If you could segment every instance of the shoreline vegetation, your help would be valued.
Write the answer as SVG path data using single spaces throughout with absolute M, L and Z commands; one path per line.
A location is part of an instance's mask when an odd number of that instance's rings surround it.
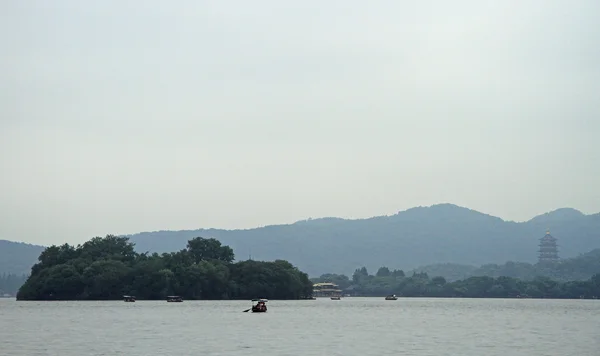
M 229 246 L 222 246 L 217 239 L 197 237 L 188 241 L 186 248 L 176 252 L 159 254 L 137 253 L 128 237 L 107 236 L 96 237 L 76 247 L 68 244 L 47 247 L 40 255 L 29 276 L 16 293 L 16 300 L 78 300 L 122 300 L 124 295 L 133 295 L 138 300 L 163 300 L 169 295 L 177 295 L 187 300 L 246 300 L 262 297 L 272 300 L 294 300 L 312 298 L 314 283 L 330 282 L 338 285 L 343 295 L 362 297 L 382 297 L 393 294 L 402 297 L 481 298 L 538 298 L 561 299 L 596 299 L 600 297 L 600 274 L 595 274 L 589 280 L 571 281 L 557 281 L 545 276 L 540 276 L 527 280 L 504 276 L 494 277 L 485 276 L 473 277 L 449 282 L 443 277 L 438 276 L 430 278 L 427 273 L 415 272 L 409 277 L 401 270 L 391 270 L 382 266 L 375 275 L 370 275 L 365 267 L 356 270 L 351 279 L 345 275 L 327 274 L 312 279 L 285 260 L 267 262 L 250 260 L 234 262 L 234 252 Z
M 312 284 L 307 275 L 285 260 L 266 262 L 249 260 L 233 263 L 234 253 L 230 247 L 221 245 L 218 240 L 199 237 L 189 240 L 185 249 L 176 252 L 159 254 L 137 253 L 128 238 L 108 235 L 104 237 L 96 237 L 76 247 L 67 244 L 48 247 L 41 253 L 28 278 L 17 293 L 16 300 L 120 300 L 125 295 L 132 295 L 141 300 L 163 300 L 170 295 L 177 295 L 188 300 L 252 299 L 258 296 L 268 296 L 274 299 L 299 299 L 312 295 Z
M 381 267 L 375 275 L 370 275 L 365 267 L 355 270 L 351 280 L 345 275 L 328 274 L 311 280 L 315 283 L 332 283 L 337 284 L 344 294 L 352 296 L 377 297 L 388 295 L 395 295 L 401 297 L 430 297 L 453 298 L 537 298 L 560 299 L 595 299 L 600 298 L 600 274 L 596 274 L 587 280 L 560 282 L 547 277 L 541 276 L 526 280 L 503 276 L 498 277 L 480 276 L 449 282 L 443 277 L 438 276 L 431 278 L 425 273 L 414 273 L 408 278 L 401 269 L 391 271 L 385 267 Z

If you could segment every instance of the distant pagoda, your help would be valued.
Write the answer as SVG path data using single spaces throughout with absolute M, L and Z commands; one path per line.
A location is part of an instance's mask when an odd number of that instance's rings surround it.
M 551 235 L 549 230 L 547 230 L 546 235 L 540 239 L 539 250 L 539 256 L 538 263 L 551 263 L 559 261 L 558 253 L 557 244 L 557 239 Z

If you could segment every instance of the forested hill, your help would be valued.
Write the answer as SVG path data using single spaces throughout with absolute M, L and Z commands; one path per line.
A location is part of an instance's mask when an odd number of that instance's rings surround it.
M 574 209 L 563 208 L 536 217 L 526 222 L 512 222 L 451 204 L 442 204 L 429 207 L 415 207 L 394 215 L 352 220 L 329 218 L 306 220 L 286 225 L 276 225 L 244 230 L 203 229 L 197 230 L 144 232 L 129 236 L 138 251 L 163 252 L 177 251 L 189 239 L 198 236 L 215 238 L 232 247 L 239 261 L 245 259 L 251 254 L 253 259 L 262 260 L 286 259 L 311 276 L 318 276 L 324 273 L 350 274 L 357 268 L 364 266 L 374 271 L 381 266 L 406 270 L 429 264 L 446 263 L 457 263 L 470 265 L 503 264 L 508 261 L 536 262 L 539 239 L 550 229 L 552 235 L 558 239 L 561 257 L 573 257 L 600 247 L 600 214 L 586 215 Z
M 566 258 L 555 264 L 543 265 L 512 261 L 504 264 L 486 264 L 479 267 L 474 266 L 449 263 L 424 266 L 408 272 L 409 275 L 413 273 L 425 273 L 431 276 L 439 276 L 443 277 L 448 281 L 452 281 L 464 279 L 475 276 L 502 277 L 500 276 L 516 278 L 523 280 L 531 280 L 537 277 L 542 276 L 550 278 L 557 281 L 567 281 L 586 280 L 597 274 L 600 274 L 600 249 L 595 249 L 591 251 L 572 258 Z
M 0 240 L 0 274 L 13 274 L 20 275 L 29 273 L 32 265 L 36 262 L 38 257 L 45 247 L 41 246 L 4 240 Z

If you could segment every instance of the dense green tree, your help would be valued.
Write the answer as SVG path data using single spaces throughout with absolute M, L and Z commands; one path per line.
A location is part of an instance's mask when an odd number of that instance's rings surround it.
M 227 246 L 221 246 L 221 242 L 213 238 L 206 239 L 201 237 L 197 237 L 188 241 L 187 248 L 196 263 L 205 260 L 216 260 L 231 263 L 234 259 L 234 254 L 232 249 Z
M 396 269 L 392 271 L 391 274 L 392 277 L 404 277 L 405 275 L 404 271 L 402 270 L 398 270 Z
M 124 281 L 126 281 L 130 271 L 130 267 L 121 261 L 108 259 L 104 260 L 98 259 L 90 264 L 89 267 L 85 268 L 82 276 L 85 287 L 82 296 L 85 299 L 115 299 L 120 298 L 123 294 L 127 294 Z M 68 299 L 66 295 L 63 299 Z
M 300 272 L 293 266 L 286 261 L 277 260 L 273 262 L 268 262 L 246 261 L 234 264 L 231 269 L 232 279 L 235 283 L 235 291 L 239 294 L 232 294 L 232 297 L 238 297 L 242 295 L 269 296 L 273 299 L 288 299 L 283 296 L 290 295 L 293 300 L 312 295 L 312 284 L 305 273 Z
M 379 277 L 387 277 L 391 275 L 389 268 L 385 267 L 380 267 L 376 273 L 376 276 Z
M 248 261 L 233 263 L 234 255 L 232 250 L 215 239 L 194 238 L 188 242 L 186 249 L 172 253 L 157 254 L 137 253 L 127 238 L 108 235 L 104 238 L 98 237 L 76 247 L 67 245 L 47 247 L 40 255 L 37 264 L 32 267 L 32 272 L 18 292 L 17 298 L 21 300 L 67 300 L 71 299 L 94 300 L 105 300 L 120 299 L 124 295 L 134 295 L 141 299 L 160 299 L 173 294 L 189 299 L 214 299 L 237 298 L 249 299 L 259 297 L 274 299 L 295 299 L 312 295 L 312 284 L 307 275 L 286 261 L 278 260 L 271 262 Z
M 100 259 L 107 259 L 117 260 L 125 262 L 132 262 L 137 255 L 134 249 L 134 244 L 130 242 L 127 237 L 120 237 L 113 235 L 108 235 L 105 237 L 96 237 L 84 243 L 82 247 L 79 249 L 81 258 L 90 259 L 94 261 Z
M 446 283 L 446 281 L 444 277 L 438 276 L 433 278 L 432 277 L 431 283 L 438 286 L 444 286 Z
M 369 277 L 368 271 L 367 271 L 366 267 L 363 267 L 359 269 L 356 269 L 353 275 L 352 280 L 355 283 L 359 283 Z

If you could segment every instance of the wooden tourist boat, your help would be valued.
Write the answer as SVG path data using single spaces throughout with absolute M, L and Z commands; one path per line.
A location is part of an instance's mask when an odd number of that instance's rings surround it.
M 266 304 L 267 300 L 265 299 L 257 299 L 259 300 L 254 300 L 251 302 L 257 302 L 257 304 L 252 306 L 251 311 L 254 313 L 260 313 L 267 312 L 267 308 Z

